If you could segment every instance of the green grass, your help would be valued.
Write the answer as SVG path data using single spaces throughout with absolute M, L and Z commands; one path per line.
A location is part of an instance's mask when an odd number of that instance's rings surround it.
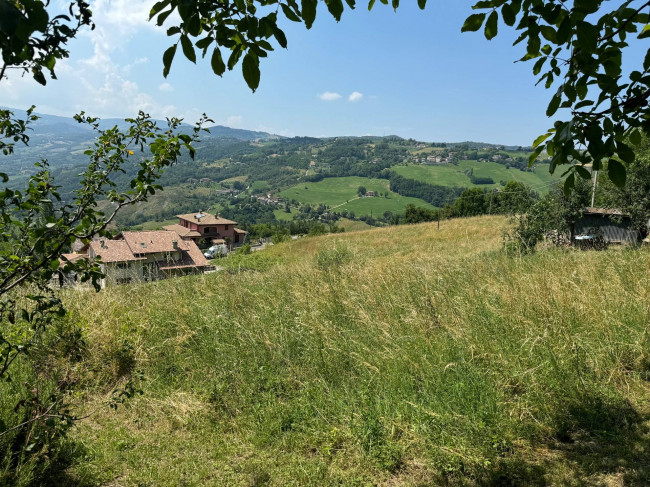
M 303 183 L 281 192 L 280 196 L 289 199 L 295 199 L 302 203 L 313 205 L 324 204 L 340 212 L 344 210 L 354 211 L 356 216 L 369 215 L 379 216 L 388 210 L 394 213 L 402 213 L 408 204 L 429 208 L 433 208 L 431 205 L 417 198 L 405 197 L 389 190 L 389 184 L 388 180 L 357 177 L 342 177 L 340 178 L 328 178 L 315 183 Z M 357 192 L 358 186 L 365 186 L 367 190 L 384 193 L 388 193 L 389 197 L 358 198 Z
M 346 232 L 352 232 L 368 230 L 376 228 L 370 225 L 369 225 L 363 221 L 346 219 L 347 218 L 342 218 L 336 222 L 338 226 L 344 228 Z
M 290 208 L 291 212 L 292 213 L 286 213 L 284 209 L 284 208 L 280 209 L 277 209 L 273 211 L 274 214 L 276 219 L 280 221 L 292 221 L 294 216 L 298 214 L 298 211 L 294 208 Z
M 82 324 L 86 351 L 73 373 L 83 386 L 77 401 L 99 412 L 78 424 L 69 438 L 84 451 L 66 471 L 72 485 L 397 485 L 647 485 L 650 480 L 650 341 L 647 334 L 650 321 L 650 249 L 614 249 L 602 252 L 548 250 L 529 256 L 507 255 L 501 248 L 505 218 L 481 217 L 426 224 L 329 235 L 284 243 L 254 254 L 228 257 L 226 272 L 109 289 L 98 294 L 71 290 L 64 295 L 73 322 Z M 130 345 L 136 368 L 144 372 L 143 393 L 114 412 L 101 404 L 119 380 L 125 342 Z M 2 382 L 0 389 L 3 420 L 14 405 L 5 393 L 13 385 Z
M 398 166 L 393 168 L 397 173 L 407 178 L 423 181 L 428 183 L 446 186 L 468 187 L 477 187 L 470 180 L 464 171 L 473 168 L 473 174 L 478 177 L 491 177 L 496 183 L 492 185 L 479 185 L 487 188 L 502 187 L 498 182 L 512 180 L 522 182 L 535 189 L 542 194 L 548 192 L 553 182 L 559 180 L 559 174 L 551 175 L 548 171 L 548 164 L 541 164 L 535 167 L 533 172 L 524 172 L 514 168 L 506 169 L 504 165 L 494 162 L 460 161 L 457 166 L 452 165 L 438 166 L 420 165 Z

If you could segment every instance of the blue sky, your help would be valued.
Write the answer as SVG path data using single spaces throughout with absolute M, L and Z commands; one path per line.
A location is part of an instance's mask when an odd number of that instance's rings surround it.
M 178 115 L 193 123 L 203 111 L 219 124 L 292 136 L 381 135 L 395 134 L 427 141 L 454 141 L 471 140 L 529 146 L 534 138 L 553 124 L 544 115 L 550 92 L 535 85 L 531 63 L 513 63 L 522 53 L 523 46 L 511 46 L 515 33 L 501 24 L 500 35 L 489 43 L 480 33 L 459 33 L 473 3 L 465 0 L 431 1 L 423 12 L 407 1 L 396 11 L 378 2 L 370 13 L 362 2 L 355 11 L 346 11 L 337 24 L 321 4 L 313 29 L 286 21 L 288 49 L 279 48 L 262 62 L 260 88 L 253 94 L 246 86 L 239 67 L 220 78 L 211 73 L 208 59 L 192 64 L 177 53 L 169 78 L 163 79 L 161 55 L 171 43 L 162 29 L 145 20 L 153 0 L 96 0 L 93 5 L 97 30 L 84 33 L 70 45 L 71 58 L 56 66 L 59 79 L 42 88 L 29 78 L 12 77 L 0 89 L 0 105 L 24 108 L 35 103 L 39 112 L 69 116 L 81 110 L 100 117 L 127 117 L 142 109 L 156 117 Z

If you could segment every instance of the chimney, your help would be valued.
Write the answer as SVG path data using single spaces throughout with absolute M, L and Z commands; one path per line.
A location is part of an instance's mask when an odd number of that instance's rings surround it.
M 103 240 L 100 240 L 100 246 L 104 249 L 108 248 L 107 247 L 105 243 L 105 240 L 101 239 Z
M 172 244 L 174 250 L 178 250 L 178 241 L 173 239 Z

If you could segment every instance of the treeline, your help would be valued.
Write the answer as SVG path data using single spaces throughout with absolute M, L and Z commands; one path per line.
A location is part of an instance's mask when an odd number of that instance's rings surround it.
M 527 212 L 539 199 L 539 194 L 532 190 L 523 183 L 511 181 L 500 191 L 489 191 L 479 188 L 465 189 L 453 203 L 445 205 L 440 209 L 431 210 L 413 205 L 408 205 L 403 216 L 393 217 L 393 224 L 409 224 L 433 221 L 441 219 L 476 216 L 487 214 L 521 214 Z
M 419 198 L 435 206 L 441 207 L 457 198 L 463 192 L 463 188 L 434 185 L 424 182 L 406 178 L 393 171 L 386 173 L 390 182 L 390 190 L 404 196 L 414 197 Z

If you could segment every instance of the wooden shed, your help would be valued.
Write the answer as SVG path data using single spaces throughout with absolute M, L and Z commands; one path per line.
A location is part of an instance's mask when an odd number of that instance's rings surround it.
M 638 242 L 640 236 L 637 230 L 633 228 L 630 216 L 617 209 L 612 209 L 589 207 L 584 210 L 582 216 L 576 223 L 574 229 L 574 236 L 585 236 L 600 233 L 606 243 L 620 244 Z

